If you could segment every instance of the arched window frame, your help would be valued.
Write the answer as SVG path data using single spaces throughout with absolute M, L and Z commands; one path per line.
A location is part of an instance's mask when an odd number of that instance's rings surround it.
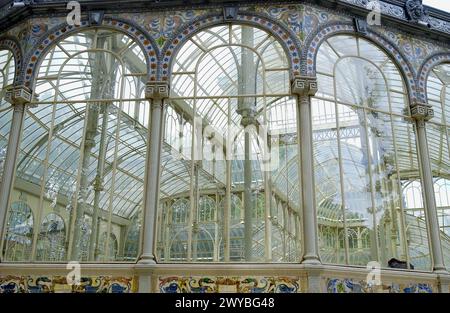
M 428 121 L 426 126 L 428 147 L 432 172 L 434 183 L 434 188 L 437 213 L 440 232 L 440 241 L 444 258 L 444 262 L 447 269 L 450 268 L 450 198 L 450 191 L 448 187 L 450 184 L 450 114 L 450 59 L 448 55 L 439 55 L 438 58 L 430 57 L 424 65 L 422 69 L 420 78 L 423 79 L 424 89 L 424 97 L 433 110 L 435 116 Z
M 27 107 L 22 140 L 28 140 L 34 132 L 27 129 L 30 124 L 29 119 L 35 119 L 38 125 L 43 125 L 38 121 L 43 117 L 50 117 L 51 121 L 45 120 L 44 124 L 49 125 L 49 140 L 44 146 L 44 170 L 43 179 L 39 182 L 41 194 L 37 195 L 39 203 L 36 214 L 36 221 L 40 221 L 46 213 L 44 209 L 47 201 L 52 201 L 51 208 L 56 211 L 65 208 L 69 215 L 66 221 L 69 236 L 66 254 L 81 261 L 96 261 L 94 256 L 97 243 L 92 244 L 91 236 L 96 228 L 91 225 L 94 221 L 90 212 L 85 212 L 76 219 L 72 216 L 77 210 L 78 201 L 71 203 L 62 203 L 62 186 L 66 188 L 68 201 L 71 202 L 74 194 L 81 194 L 80 181 L 81 174 L 79 158 L 74 163 L 77 168 L 74 178 L 73 190 L 61 181 L 57 180 L 63 176 L 50 168 L 49 155 L 54 151 L 51 142 L 63 132 L 67 136 L 78 134 L 85 135 L 87 131 L 83 122 L 79 132 L 75 131 L 75 123 L 62 114 L 58 115 L 53 107 L 58 105 L 61 110 L 76 107 L 82 102 L 88 107 L 95 106 L 94 99 L 99 103 L 115 102 L 120 113 L 105 110 L 102 114 L 120 116 L 118 120 L 135 119 L 134 123 L 122 124 L 115 129 L 109 128 L 112 132 L 111 139 L 107 143 L 114 155 L 105 176 L 116 193 L 131 185 L 129 178 L 132 177 L 137 184 L 128 190 L 127 196 L 134 198 L 143 196 L 143 183 L 139 184 L 139 176 L 145 173 L 144 167 L 135 166 L 132 174 L 127 179 L 121 170 L 119 163 L 126 164 L 123 160 L 136 163 L 138 158 L 145 164 L 147 130 L 149 119 L 148 103 L 144 97 L 145 84 L 148 77 L 149 57 L 142 49 L 142 43 L 127 31 L 112 27 L 87 27 L 69 31 L 57 39 L 52 38 L 46 41 L 45 50 L 41 45 L 37 49 L 43 49 L 32 58 L 35 74 L 26 77 L 28 87 L 32 84 L 34 106 Z M 115 59 L 114 68 L 106 69 L 115 75 L 111 86 L 118 87 L 114 95 L 108 97 L 100 96 L 89 97 L 84 92 L 84 84 L 79 94 L 66 87 L 70 77 L 69 68 L 77 65 L 76 60 L 81 60 L 83 56 L 101 53 Z M 121 220 L 113 216 L 117 214 L 126 218 L 142 211 L 142 201 L 132 202 L 111 194 L 100 199 L 102 207 L 106 202 L 108 212 L 99 212 L 97 218 L 106 220 L 108 232 L 113 231 L 111 224 Z M 129 136 L 126 144 L 129 151 L 123 152 L 110 143 L 121 137 L 126 127 L 134 128 L 134 136 Z M 95 42 L 102 36 L 117 37 L 121 47 L 104 44 L 100 47 L 93 47 L 88 43 Z M 39 261 L 37 255 L 41 223 L 36 223 L 31 261 Z M 78 244 L 74 244 L 74 232 L 69 230 L 75 228 L 75 219 L 77 223 L 77 228 L 88 235 L 78 237 Z M 86 196 L 89 202 L 94 203 L 93 186 L 98 182 L 93 180 L 88 182 L 91 187 Z M 19 161 L 16 175 L 22 170 L 32 166 L 32 161 L 24 162 Z M 131 55 L 141 61 L 141 67 L 132 65 L 129 60 L 125 61 Z M 72 154 L 66 153 L 58 162 L 70 162 Z M 78 144 L 78 149 L 83 139 L 73 141 L 67 140 L 69 146 Z M 49 82 L 55 83 L 46 94 L 44 84 Z M 56 125 L 55 119 L 63 120 L 62 125 Z M 123 153 L 124 157 L 118 161 L 117 153 Z M 75 248 L 79 249 L 77 256 L 71 255 Z M 88 65 L 91 60 L 89 56 L 84 59 Z M 54 57 L 55 51 L 61 54 L 59 58 Z M 50 107 L 50 112 L 45 113 L 45 106 Z M 32 144 L 37 144 L 39 140 L 31 139 Z M 140 139 L 143 143 L 134 150 Z M 74 112 L 75 119 L 82 113 Z M 91 85 L 89 80 L 87 89 L 91 90 Z M 87 76 L 94 72 L 84 71 Z M 36 119 L 36 114 L 43 115 Z M 36 97 L 41 91 L 40 98 Z M 133 159 L 126 159 L 131 155 Z M 138 105 L 144 106 L 141 110 Z M 99 190 L 103 187 L 94 187 Z M 53 262 L 54 260 L 42 260 Z
M 8 212 L 8 217 L 5 232 L 5 237 L 2 243 L 2 254 L 5 261 L 15 261 L 28 260 L 31 254 L 32 246 L 32 240 L 33 230 L 35 226 L 35 219 L 33 211 L 26 201 L 25 197 L 21 196 L 21 199 L 12 203 Z M 23 226 L 25 231 L 15 231 L 14 229 L 21 224 L 25 224 Z M 19 245 L 17 242 L 21 242 L 26 243 Z
M 414 128 L 413 119 L 410 117 L 409 100 L 416 95 L 409 95 L 411 88 L 406 82 L 406 75 L 403 71 L 405 66 L 402 68 L 396 62 L 396 58 L 392 57 L 390 53 L 386 52 L 386 51 L 392 48 L 387 44 L 386 48 L 382 48 L 375 42 L 367 37 L 377 38 L 378 37 L 370 33 L 369 37 L 350 34 L 342 30 L 341 34 L 326 36 L 320 40 L 320 44 L 317 49 L 318 53 L 314 63 L 317 67 L 315 74 L 317 75 L 318 79 L 319 93 L 315 95 L 312 106 L 313 112 L 313 130 L 321 121 L 317 119 L 317 116 L 323 116 L 323 112 L 319 114 L 318 111 L 314 112 L 315 108 L 315 105 L 320 105 L 318 101 L 330 102 L 332 107 L 336 107 L 335 112 L 339 112 L 339 115 L 346 112 L 340 112 L 338 108 L 338 102 L 340 107 L 348 108 L 348 105 L 364 112 L 364 120 L 367 124 L 367 112 L 379 112 L 385 116 L 388 116 L 392 125 L 390 129 L 393 139 L 394 152 L 392 156 L 395 166 L 393 174 L 397 177 L 401 177 L 398 167 L 399 167 L 399 151 L 397 147 L 396 139 L 399 135 L 394 132 L 394 130 L 398 131 L 395 124 L 393 124 L 394 118 L 396 122 L 401 119 L 408 122 L 410 126 L 409 134 L 414 134 Z M 340 99 L 337 98 L 339 89 L 336 83 L 336 70 L 337 66 L 344 58 L 352 58 L 361 59 L 375 67 L 382 78 L 387 94 L 387 109 L 372 108 L 369 106 L 364 106 L 353 103 L 349 103 L 347 104 Z M 386 62 L 390 62 L 392 66 L 397 72 L 396 76 L 400 78 L 400 81 L 398 85 L 389 83 L 386 75 L 383 69 L 378 66 L 375 62 L 362 56 L 363 52 L 360 47 L 360 41 L 363 41 L 370 46 L 375 47 L 386 60 Z M 331 73 L 326 72 L 322 73 L 322 71 L 327 65 L 322 64 L 318 57 L 322 50 L 321 49 L 327 50 L 330 55 L 334 53 L 334 57 L 330 57 L 333 68 Z M 405 202 L 401 201 L 397 204 L 401 217 L 398 219 L 401 221 L 400 226 L 403 237 L 406 230 L 404 212 L 408 208 L 404 206 Z M 336 152 L 336 160 L 340 160 L 336 166 L 338 168 L 337 175 L 341 172 L 342 174 L 342 152 L 340 148 Z M 339 256 L 336 262 L 348 264 L 357 261 L 356 254 L 355 258 L 351 256 L 346 252 L 345 260 L 339 262 Z M 415 138 L 409 139 L 413 146 L 412 150 L 415 156 L 412 157 L 415 163 L 418 163 L 418 159 L 417 152 L 415 148 Z M 402 195 L 401 191 L 403 182 L 396 178 L 397 182 L 394 188 Z M 346 196 L 346 192 L 341 185 L 341 190 L 338 190 L 335 195 L 337 199 L 342 199 L 342 193 Z M 404 247 L 400 253 L 407 259 L 410 257 L 408 248 Z M 401 94 L 403 100 L 401 101 L 393 102 L 394 100 L 392 93 Z M 341 236 L 344 240 L 345 250 L 349 251 L 350 244 L 347 237 Z M 344 38 L 349 38 L 356 42 L 355 47 L 349 45 L 349 43 L 344 43 Z M 331 39 L 335 40 L 334 44 L 338 43 L 341 50 L 337 52 L 331 43 L 329 42 Z M 323 88 L 328 84 L 332 84 L 330 88 L 332 92 L 330 96 L 326 95 L 328 90 Z M 344 227 L 347 228 L 347 214 L 342 214 Z M 330 122 L 333 123 L 339 123 L 334 112 Z M 377 199 L 372 196 L 371 202 L 375 209 L 379 205 L 373 200 Z M 350 50 L 354 49 L 357 53 L 338 53 L 346 50 Z M 343 119 L 347 119 L 350 117 L 345 115 L 339 116 L 339 120 Z M 341 206 L 341 210 L 347 211 L 345 203 Z M 316 188 L 316 196 L 322 192 Z M 420 182 L 420 177 L 421 173 L 417 173 L 417 178 Z M 428 266 L 430 265 L 429 252 L 425 257 L 428 255 Z M 320 77 L 325 77 L 331 81 L 329 82 Z M 316 176 L 316 185 L 320 180 Z M 374 184 L 371 177 L 370 182 L 371 186 Z M 378 234 L 376 237 L 372 236 L 371 238 L 375 238 L 378 242 Z M 383 266 L 387 266 L 387 262 L 383 262 Z M 342 176 L 337 180 L 342 182 Z M 398 102 L 399 107 L 393 105 Z M 364 258 L 360 255 L 362 263 Z M 317 202 L 322 204 L 323 200 Z M 339 148 L 343 144 L 339 143 Z M 418 169 L 418 164 L 414 167 Z M 349 160 L 347 161 L 351 163 L 353 161 Z M 326 51 L 323 55 L 327 55 Z M 427 237 L 425 241 L 429 241 Z M 367 168 L 370 168 L 374 165 L 372 165 Z M 376 232 L 381 231 L 377 229 Z
M 44 218 L 42 222 L 41 229 L 37 243 L 37 260 L 39 261 L 46 260 L 44 261 L 56 262 L 65 260 L 66 244 L 66 226 L 63 218 L 59 214 L 51 212 L 47 214 Z
M 266 32 L 266 38 L 257 43 L 258 49 L 263 46 L 267 48 L 269 47 L 269 43 L 263 42 L 269 38 L 273 42 L 277 42 L 277 50 L 279 46 L 280 53 L 285 55 L 279 57 L 284 59 L 285 64 L 286 65 L 279 69 L 278 70 L 286 72 L 285 78 L 291 75 L 290 69 L 291 63 L 290 64 L 291 59 L 288 60 L 289 53 L 286 52 L 289 51 L 296 50 L 291 47 L 287 50 L 285 45 L 279 41 L 278 33 L 276 36 L 270 30 L 268 31 L 261 26 L 257 26 L 249 23 L 251 25 L 245 25 L 248 23 L 234 23 L 230 22 L 225 24 L 221 23 L 212 25 L 207 28 L 200 29 L 196 32 L 194 32 L 188 37 L 183 39 L 183 43 L 178 46 L 178 42 L 181 37 L 178 38 L 175 43 L 176 48 L 173 50 L 171 46 L 169 51 L 175 50 L 177 53 L 171 53 L 169 58 L 173 65 L 168 71 L 172 74 L 167 78 L 171 80 L 171 91 L 172 95 L 169 97 L 169 101 L 180 101 L 188 99 L 193 99 L 193 104 L 194 106 L 192 110 L 196 112 L 196 99 L 230 97 L 232 98 L 234 96 L 228 96 L 224 90 L 224 94 L 216 94 L 212 93 L 209 97 L 204 95 L 202 91 L 200 95 L 196 93 L 196 88 L 192 89 L 186 88 L 177 88 L 176 80 L 178 75 L 189 75 L 193 73 L 197 73 L 202 59 L 210 52 L 213 50 L 223 48 L 229 48 L 234 46 L 250 50 L 257 55 L 257 58 L 261 59 L 263 58 L 262 53 L 260 54 L 254 51 L 253 47 L 248 47 L 239 42 L 235 41 L 231 38 L 232 31 L 229 32 L 230 36 L 228 39 L 224 37 L 221 45 L 221 39 L 218 37 L 222 36 L 216 32 L 215 28 L 223 27 L 227 27 L 231 30 L 234 27 L 239 27 L 244 26 L 251 27 L 257 30 Z M 186 45 L 187 47 L 186 43 L 192 41 L 192 38 L 199 38 L 195 37 L 202 33 L 208 33 L 212 35 L 217 42 L 209 47 L 210 43 L 206 44 L 205 47 L 201 47 L 203 54 L 199 56 L 194 57 L 191 61 L 191 67 L 194 66 L 192 62 L 196 60 L 195 66 L 196 70 L 191 72 L 191 70 L 185 68 L 180 71 L 180 64 L 177 63 L 177 59 L 178 55 L 182 55 L 185 59 L 190 54 L 184 50 Z M 178 131 L 180 141 L 184 141 L 187 135 L 192 134 L 192 129 L 189 129 L 183 121 L 178 120 L 181 114 L 178 111 L 175 115 L 173 110 L 171 110 L 170 105 L 167 111 L 170 116 L 169 118 L 166 114 L 166 121 L 169 125 L 169 130 L 166 130 L 165 138 L 167 136 L 167 132 L 176 134 Z M 266 214 L 271 220 L 273 217 L 271 213 L 265 214 L 264 211 L 270 211 L 270 201 L 266 201 L 263 195 L 262 197 L 255 194 L 255 199 L 251 201 L 256 205 L 258 203 L 263 203 L 265 207 L 264 207 L 262 212 L 254 213 L 253 219 L 257 219 L 264 223 L 265 217 Z M 164 186 L 164 182 L 166 181 L 166 175 L 164 174 L 164 170 L 167 166 L 168 162 L 162 161 L 163 164 L 162 169 L 162 177 L 161 190 L 160 194 L 166 193 Z M 233 237 L 232 233 L 232 229 L 238 227 L 242 227 L 243 223 L 244 210 L 240 210 L 241 212 L 241 217 L 239 222 L 235 225 L 230 225 L 231 238 Z M 285 91 L 281 92 L 281 94 L 285 94 L 286 97 L 291 97 L 290 88 L 290 81 L 286 79 L 286 83 L 283 87 Z M 189 224 L 192 225 L 195 230 L 196 225 L 200 225 L 197 220 L 196 222 L 194 216 L 197 214 L 194 212 L 190 219 Z M 293 120 L 292 124 L 294 129 L 297 129 L 296 124 L 297 126 L 296 114 L 290 115 Z M 183 149 L 175 149 L 173 150 L 183 151 L 185 159 L 189 159 L 191 153 L 185 153 Z M 289 178 L 286 174 L 284 175 L 279 175 L 281 181 L 283 179 L 292 179 L 292 174 Z M 263 83 L 261 89 L 263 91 L 262 95 L 266 95 L 265 89 L 267 88 L 265 83 Z M 261 76 L 264 76 L 266 71 L 264 68 L 264 65 L 262 61 L 260 61 L 261 65 L 263 68 Z M 220 233 L 219 238 L 220 245 L 222 245 L 224 238 Z M 293 192 L 291 192 L 297 188 L 293 187 L 290 191 L 288 198 L 292 196 Z M 284 232 L 288 232 L 290 228 L 286 225 Z M 177 90 L 183 93 L 180 95 L 175 95 Z M 204 45 L 205 43 L 195 43 L 196 46 Z M 204 84 L 199 84 L 203 88 L 209 88 Z M 297 258 L 299 258 L 299 250 L 294 250 L 297 254 Z M 296 182 L 294 177 L 294 181 L 290 184 L 294 184 L 298 182 L 298 178 Z M 190 179 L 187 174 L 185 180 L 189 181 Z M 219 199 L 219 203 L 224 203 L 223 199 Z M 299 215 L 291 215 L 295 218 L 299 218 Z M 193 85 L 197 84 L 197 80 L 195 78 Z M 189 142 L 182 147 L 189 146 Z M 286 215 L 285 211 L 279 213 Z M 267 97 L 269 97 L 271 93 L 267 93 Z M 236 223 L 233 219 L 232 224 Z M 214 168 L 214 165 L 211 165 L 211 168 Z M 273 66 L 274 71 L 277 69 Z M 292 162 L 290 163 L 294 164 L 297 162 Z M 294 105 L 295 110 L 297 105 Z M 192 199 L 193 197 L 191 194 L 190 196 Z M 287 238 L 288 234 L 284 237 Z M 194 95 L 190 95 L 191 92 Z M 191 207 L 193 204 L 191 201 Z M 193 189 L 191 185 L 191 190 Z M 220 226 L 223 228 L 223 225 Z M 296 238 L 299 240 L 299 237 Z M 161 242 L 158 243 L 161 245 Z M 165 51 L 163 48 L 163 52 Z M 163 69 L 165 68 L 163 65 Z M 267 223 L 269 221 L 265 221 Z M 193 236 L 189 234 L 189 236 Z M 265 98 L 264 96 L 261 97 Z M 163 158 L 164 161 L 164 155 Z

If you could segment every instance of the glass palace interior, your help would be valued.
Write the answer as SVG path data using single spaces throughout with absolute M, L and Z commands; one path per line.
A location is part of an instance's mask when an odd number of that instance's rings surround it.
M 157 143 L 151 142 L 152 104 L 146 96 L 149 63 L 141 44 L 124 32 L 108 27 L 87 27 L 56 40 L 39 59 L 33 82 L 31 102 L 25 109 L 0 249 L 2 263 L 66 263 L 71 260 L 89 263 L 137 263 L 141 256 L 145 227 L 153 227 L 156 263 L 302 263 L 305 243 L 302 168 L 300 130 L 299 96 L 292 92 L 291 61 L 288 50 L 279 37 L 264 27 L 247 23 L 229 22 L 205 27 L 187 38 L 172 58 L 169 78 L 170 92 L 164 103 L 155 225 L 145 225 L 145 199 L 147 180 L 149 150 Z M 411 98 L 400 62 L 383 47 L 366 36 L 342 32 L 320 42 L 315 60 L 318 91 L 310 98 L 313 176 L 315 216 L 319 256 L 322 264 L 364 267 L 371 261 L 377 261 L 386 269 L 392 259 L 404 261 L 408 270 L 433 271 L 429 219 L 424 198 L 424 178 L 417 136 L 417 124 L 410 110 Z M 430 159 L 441 246 L 446 266 L 450 269 L 450 121 L 450 62 L 434 65 L 427 76 L 425 94 L 435 116 L 426 123 L 427 149 Z M 7 155 L 14 111 L 6 96 L 14 84 L 17 60 L 11 50 L 0 49 L 0 183 L 6 181 L 2 174 Z

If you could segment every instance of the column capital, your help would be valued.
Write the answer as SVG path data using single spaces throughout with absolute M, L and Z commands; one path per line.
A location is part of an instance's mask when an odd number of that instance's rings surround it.
M 246 127 L 250 125 L 256 125 L 256 117 L 257 113 L 254 108 L 246 108 L 244 109 L 238 109 L 236 112 L 242 116 L 241 122 L 241 126 Z
M 170 90 L 169 83 L 166 81 L 150 81 L 146 83 L 145 95 L 146 99 L 153 100 L 161 100 L 165 99 L 169 97 L 169 88 Z
M 292 93 L 301 96 L 314 96 L 318 90 L 317 82 L 317 78 L 312 76 L 295 76 L 292 83 Z
M 418 102 L 414 102 L 410 107 L 412 117 L 417 120 L 427 121 L 434 117 L 434 112 L 433 108 L 429 105 L 425 103 Z
M 11 85 L 6 87 L 5 100 L 11 104 L 14 105 L 20 105 L 30 103 L 32 98 L 32 94 L 31 90 L 27 87 L 22 85 L 16 86 Z

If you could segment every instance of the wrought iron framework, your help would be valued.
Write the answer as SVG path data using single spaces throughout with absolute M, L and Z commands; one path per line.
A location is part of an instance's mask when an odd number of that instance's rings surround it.
M 317 74 L 319 90 L 312 103 L 315 165 L 316 199 L 318 206 L 318 221 L 322 238 L 321 257 L 323 262 L 363 265 L 372 260 L 386 266 L 391 258 L 403 259 L 416 268 L 428 270 L 431 266 L 426 222 L 422 204 L 417 207 L 408 207 L 409 202 L 421 202 L 421 190 L 417 193 L 404 191 L 410 181 L 420 186 L 421 176 L 416 148 L 415 128 L 409 115 L 408 97 L 401 73 L 393 61 L 379 48 L 365 39 L 349 35 L 338 35 L 329 38 L 320 46 L 317 58 Z M 330 245 L 330 234 L 333 234 L 334 245 Z M 323 133 L 332 134 L 325 137 Z
M 230 23 L 206 29 L 196 34 L 183 45 L 175 57 L 172 71 L 171 94 L 165 122 L 165 142 L 162 159 L 162 170 L 158 240 L 159 260 L 167 262 L 216 261 L 291 262 L 300 261 L 300 227 L 299 170 L 296 102 L 290 94 L 289 77 L 289 64 L 283 47 L 272 35 L 258 28 Z M 266 125 L 268 132 L 259 137 L 243 129 L 249 126 L 262 129 Z M 263 171 L 267 153 L 279 163 L 272 169 Z M 268 142 L 269 152 L 263 145 Z M 238 129 L 233 134 L 232 128 Z

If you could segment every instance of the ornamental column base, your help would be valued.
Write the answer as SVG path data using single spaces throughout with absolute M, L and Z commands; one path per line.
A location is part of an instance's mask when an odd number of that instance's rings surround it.
M 151 265 L 156 264 L 156 259 L 154 255 L 152 254 L 144 254 L 140 256 L 138 261 L 137 264 L 147 264 Z
M 320 265 L 322 264 L 319 257 L 316 255 L 305 255 L 302 260 L 301 264 L 316 265 Z

